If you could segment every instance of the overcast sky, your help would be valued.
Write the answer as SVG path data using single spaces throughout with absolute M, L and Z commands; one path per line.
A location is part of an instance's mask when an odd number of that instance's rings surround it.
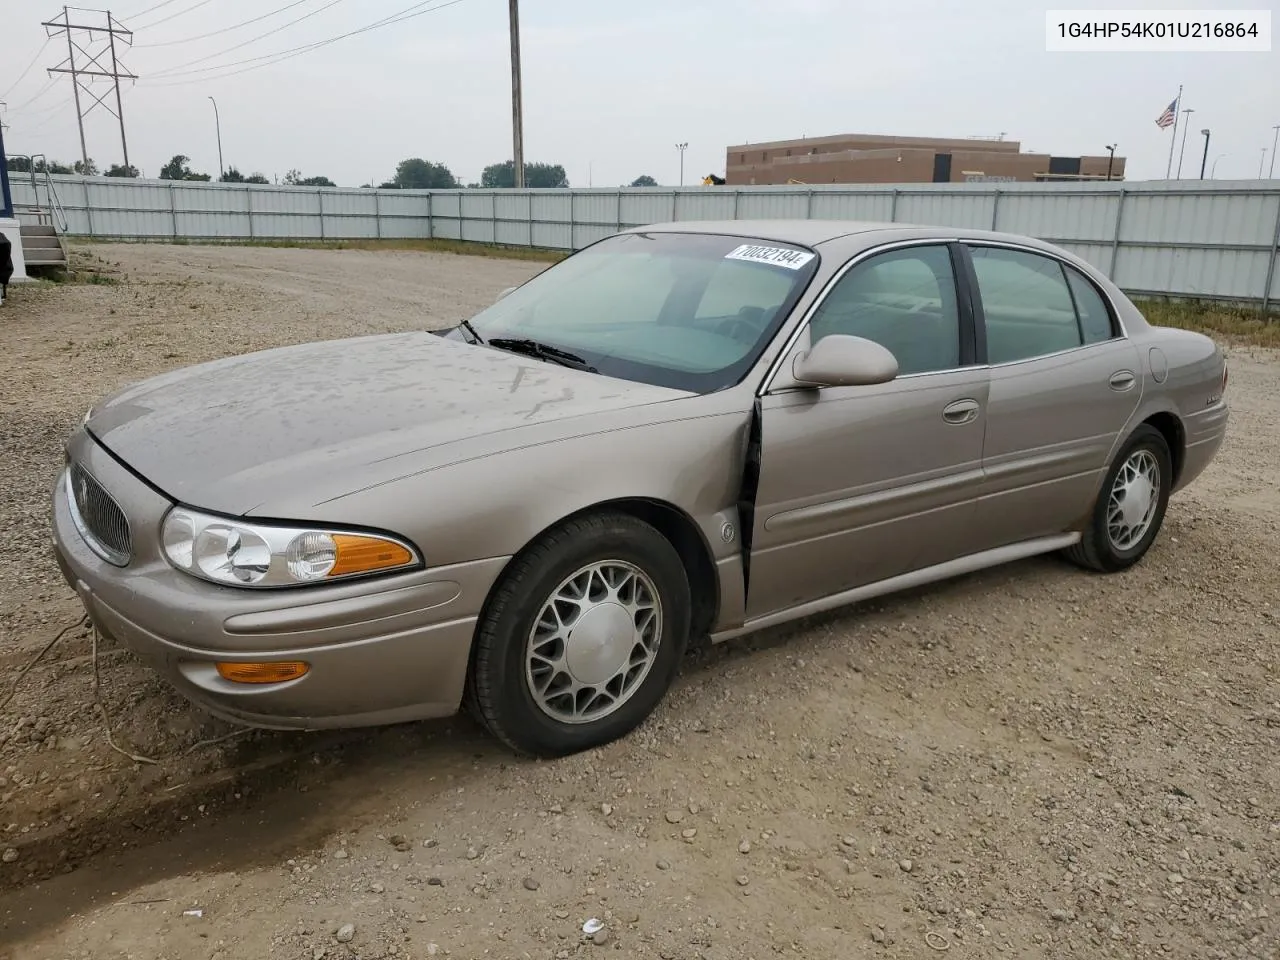
M 1129 180 L 1164 177 L 1171 133 L 1153 122 L 1184 84 L 1184 107 L 1194 107 L 1182 173 L 1198 176 L 1205 126 L 1212 130 L 1208 159 L 1218 178 L 1252 178 L 1280 120 L 1280 52 L 1239 54 L 1047 53 L 1044 11 L 1070 5 L 1018 0 L 647 0 L 633 4 L 598 0 L 521 0 L 526 160 L 564 164 L 573 186 L 617 186 L 645 173 L 668 185 L 680 177 L 676 142 L 687 142 L 686 183 L 724 169 L 727 144 L 851 132 L 951 137 L 1007 135 L 1028 149 L 1064 155 L 1101 154 L 1113 140 L 1129 161 Z M 121 0 L 115 16 L 135 32 L 134 47 L 120 58 L 140 79 L 122 94 L 131 161 L 150 177 L 175 153 L 188 154 L 196 171 L 217 172 L 218 158 L 211 94 L 218 99 L 225 161 L 243 171 L 282 177 L 292 167 L 348 185 L 388 179 L 401 158 L 417 156 L 447 164 L 462 182 L 477 181 L 484 166 L 511 157 L 510 67 L 506 1 L 468 0 L 232 77 L 233 64 L 333 37 L 407 9 L 413 0 L 295 0 L 288 10 L 204 39 L 179 42 L 284 8 L 289 0 L 170 0 L 149 13 L 161 0 Z M 69 77 L 48 88 L 46 70 L 66 58 L 65 36 L 47 44 L 40 21 L 61 15 L 61 4 L 43 0 L 0 0 L 0 89 L 8 150 L 72 161 L 80 156 Z M 86 123 L 89 153 L 103 168 L 122 159 L 116 119 L 98 107 Z M 1093 8 L 1169 7 L 1172 3 L 1095 1 Z M 1279 28 L 1278 0 L 1254 0 L 1230 5 L 1270 10 Z

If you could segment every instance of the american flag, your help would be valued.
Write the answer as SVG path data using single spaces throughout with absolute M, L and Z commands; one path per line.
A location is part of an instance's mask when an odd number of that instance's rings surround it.
M 1157 119 L 1156 124 L 1162 129 L 1169 127 L 1175 122 L 1178 100 L 1175 98 Z

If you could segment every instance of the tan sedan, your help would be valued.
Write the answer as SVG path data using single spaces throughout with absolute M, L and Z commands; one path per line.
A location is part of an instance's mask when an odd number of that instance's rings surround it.
M 720 640 L 870 597 L 1053 550 L 1095 571 L 1119 572 L 1142 558 L 1159 532 L 1170 493 L 1195 480 L 1221 445 L 1227 422 L 1225 359 L 1210 338 L 1152 326 L 1102 273 L 1064 250 L 1022 236 L 829 220 L 658 224 L 617 234 L 556 264 L 444 336 L 415 333 L 316 343 L 216 361 L 142 382 L 95 406 L 67 444 L 67 465 L 54 493 L 54 536 L 61 567 L 99 628 L 145 656 L 186 695 L 220 716 L 264 727 L 319 727 L 385 723 L 452 714 L 465 700 L 495 735 L 522 752 L 559 755 L 607 742 L 635 728 L 663 698 L 691 638 Z

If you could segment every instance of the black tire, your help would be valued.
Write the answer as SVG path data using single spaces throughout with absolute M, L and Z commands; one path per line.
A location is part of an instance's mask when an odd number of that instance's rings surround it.
M 1148 424 L 1141 424 L 1131 435 L 1119 451 L 1105 477 L 1080 543 L 1066 549 L 1063 554 L 1073 563 L 1095 572 L 1112 573 L 1127 569 L 1141 560 L 1158 535 L 1165 515 L 1173 481 L 1172 457 L 1166 440 L 1160 432 Z M 1147 450 L 1154 458 L 1159 470 L 1160 486 L 1155 513 L 1145 534 L 1129 548 L 1122 550 L 1117 548 L 1108 533 L 1108 509 L 1110 494 L 1125 463 L 1139 450 Z
M 641 724 L 661 701 L 675 676 L 688 643 L 691 603 L 688 579 L 680 557 L 668 540 L 651 525 L 621 512 L 604 512 L 572 519 L 544 535 L 510 564 L 491 596 L 477 628 L 467 696 L 471 710 L 495 737 L 517 752 L 542 757 L 564 756 L 617 740 Z M 655 586 L 662 613 L 656 653 L 647 674 L 617 710 L 595 721 L 571 723 L 552 718 L 537 704 L 526 680 L 526 647 L 535 619 L 558 586 L 582 567 L 609 560 L 621 561 L 640 569 Z

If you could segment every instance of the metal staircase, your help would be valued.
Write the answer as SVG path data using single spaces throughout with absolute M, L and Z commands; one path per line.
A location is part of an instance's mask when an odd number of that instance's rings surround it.
M 16 176 L 30 177 L 31 201 L 13 203 L 15 214 L 19 221 L 22 252 L 26 271 L 38 273 L 55 270 L 67 270 L 69 266 L 68 250 L 63 235 L 68 230 L 68 221 L 49 172 L 46 159 L 42 154 L 21 158 L 28 161 L 28 172 Z M 16 175 L 11 171 L 11 179 Z
M 62 237 L 52 223 L 29 223 L 23 222 L 20 227 L 22 250 L 26 270 L 30 272 L 45 269 L 66 269 L 68 265 L 67 251 Z

